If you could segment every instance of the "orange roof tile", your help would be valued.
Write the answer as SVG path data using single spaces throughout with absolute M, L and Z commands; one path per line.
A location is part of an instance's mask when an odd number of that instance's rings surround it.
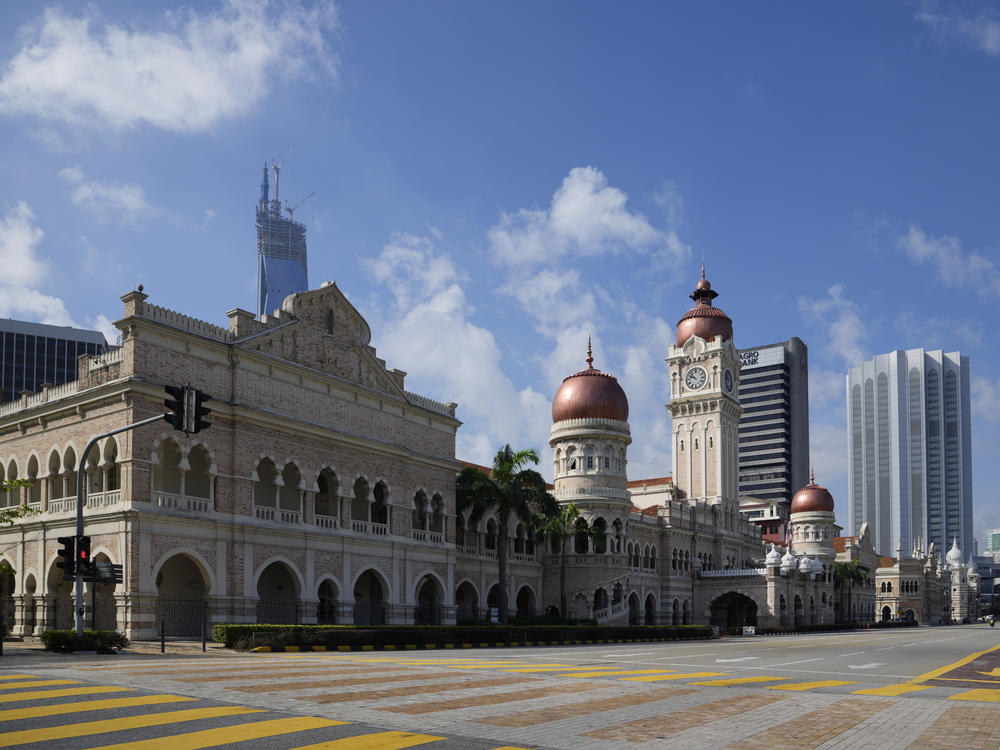
M 647 486 L 659 486 L 667 484 L 672 481 L 672 477 L 669 476 L 665 477 L 650 478 L 633 480 L 627 482 L 627 487 L 629 488 Z
M 877 567 L 884 568 L 894 567 L 896 563 L 896 559 L 892 557 L 888 556 L 878 556 L 878 562 Z

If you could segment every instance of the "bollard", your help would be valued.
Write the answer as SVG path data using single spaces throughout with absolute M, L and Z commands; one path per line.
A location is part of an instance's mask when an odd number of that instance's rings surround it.
M 161 624 L 161 653 L 165 653 L 165 620 Z

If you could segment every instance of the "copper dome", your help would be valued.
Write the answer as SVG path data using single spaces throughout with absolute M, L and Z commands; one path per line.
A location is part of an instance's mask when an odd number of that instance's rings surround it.
M 591 418 L 604 418 L 627 421 L 629 412 L 627 397 L 615 377 L 594 368 L 589 339 L 588 341 L 587 368 L 565 378 L 554 397 L 552 405 L 552 418 L 554 422 L 570 419 Z
M 710 284 L 705 277 L 704 264 L 702 270 L 702 278 L 698 283 L 695 290 L 690 296 L 696 303 L 695 307 L 687 311 L 678 322 L 676 332 L 676 343 L 679 347 L 684 345 L 694 334 L 705 340 L 709 341 L 720 335 L 726 340 L 733 338 L 732 320 L 719 308 L 713 306 L 712 301 L 719 294 L 712 289 Z
M 834 500 L 828 489 L 815 484 L 814 477 L 811 472 L 810 483 L 797 492 L 792 501 L 790 510 L 792 514 L 803 512 L 834 512 Z

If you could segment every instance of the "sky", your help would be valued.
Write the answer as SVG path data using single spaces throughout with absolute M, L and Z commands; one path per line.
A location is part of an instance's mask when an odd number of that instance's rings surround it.
M 1000 304 L 1000 227 L 996 221 L 1000 162 L 1000 7 L 981 2 L 796 3 L 361 1 L 325 3 L 236 0 L 182 5 L 95 0 L 50 6 L 4 3 L 0 17 L 0 316 L 100 328 L 114 342 L 121 295 L 143 283 L 150 302 L 225 326 L 229 308 L 256 309 L 255 211 L 262 166 L 285 155 L 280 197 L 308 227 L 310 286 L 333 279 L 371 324 L 377 354 L 408 374 L 407 389 L 459 405 L 458 458 L 487 464 L 502 443 L 539 449 L 542 473 L 551 478 L 550 400 L 564 377 L 585 367 L 587 336 L 593 336 L 595 366 L 618 377 L 630 401 L 630 479 L 671 474 L 665 356 L 703 263 L 742 349 L 799 337 L 810 347 L 810 456 L 818 481 L 832 491 L 841 523 L 847 525 L 845 371 L 864 359 L 899 348 L 958 350 L 971 358 L 975 536 L 1000 525 L 1000 359 L 996 321 Z

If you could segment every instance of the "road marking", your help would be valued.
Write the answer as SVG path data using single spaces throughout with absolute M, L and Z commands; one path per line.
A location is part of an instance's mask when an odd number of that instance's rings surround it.
M 890 646 L 886 647 L 881 647 L 874 649 L 877 650 L 889 650 L 897 647 L 895 646 Z
M 742 662 L 750 660 L 756 660 L 762 657 L 752 657 L 744 657 L 728 659 L 715 659 L 716 663 Z
M 1000 644 L 979 652 L 975 652 L 951 664 L 936 669 L 914 678 L 910 682 L 915 684 L 929 680 L 940 676 L 952 670 L 965 665 L 986 654 L 991 653 L 1000 649 Z
M 821 660 L 826 657 L 817 658 L 795 661 L 768 665 L 769 668 L 772 667 L 784 666 L 797 664 L 804 663 Z
M 765 689 L 777 690 L 796 691 L 804 691 L 824 687 L 833 687 L 852 684 L 857 684 L 852 681 L 825 680 L 821 681 L 798 683 L 784 685 L 770 686 Z
M 73 696 L 99 693 L 122 692 L 130 692 L 134 689 L 109 686 L 92 686 L 94 687 L 70 688 L 49 690 L 33 691 L 0 695 L 0 703 L 16 702 Z
M 629 677 L 621 678 L 624 681 L 653 682 L 691 678 L 724 676 L 729 673 L 711 672 L 692 672 L 679 674 L 658 676 Z
M 49 679 L 45 680 L 40 680 L 20 681 L 9 684 L 0 685 L 0 690 L 9 690 L 18 689 L 26 687 L 37 687 L 59 685 L 82 684 L 80 680 L 60 679 Z
M 563 676 L 578 678 L 586 678 L 613 675 L 625 675 L 662 674 L 674 672 L 673 670 L 665 669 L 646 669 L 644 670 L 626 670 L 604 671 L 596 671 L 577 673 L 568 673 Z
M 996 703 L 1000 702 L 1000 690 L 988 689 L 971 689 L 964 692 L 949 696 L 948 700 L 988 702 Z
M 995 668 L 989 672 L 983 671 L 979 671 L 979 673 L 985 675 L 993 677 L 1000 677 L 1000 668 Z
M 168 712 L 140 715 L 124 718 L 101 720 L 43 728 L 0 733 L 0 747 L 78 737 L 108 732 L 119 731 L 208 718 L 214 718 L 264 712 L 264 709 L 253 709 L 234 706 L 224 706 L 209 708 L 180 710 Z
M 853 670 L 860 669 L 872 669 L 877 667 L 884 666 L 884 663 L 876 662 L 860 665 L 848 665 L 848 668 Z
M 849 656 L 858 655 L 865 653 L 867 653 L 864 651 L 860 651 L 856 652 L 853 652 L 845 654 L 842 654 L 835 658 L 844 658 Z
M 25 679 L 40 679 L 40 677 L 36 675 L 20 674 L 8 674 L 6 675 L 0 676 L 0 681 L 22 680 Z
M 382 732 L 339 739 L 297 747 L 291 750 L 400 750 L 418 745 L 447 739 L 446 737 L 397 731 Z
M 893 697 L 901 695 L 910 692 L 930 689 L 930 686 L 924 686 L 905 684 L 898 684 L 881 687 L 855 690 L 851 694 L 871 695 Z
M 786 680 L 790 678 L 784 677 L 756 676 L 746 677 L 694 682 L 690 683 L 691 685 L 718 686 L 723 686 L 739 684 Z
M 538 667 L 511 669 L 505 669 L 499 670 L 504 672 L 523 673 L 554 672 L 589 671 L 604 669 L 609 670 L 614 669 L 614 667 L 572 666 L 548 666 L 546 667 Z
M 268 720 L 205 730 L 158 738 L 103 746 L 91 750 L 192 750 L 249 741 L 284 734 L 347 724 L 349 722 L 302 716 L 291 718 Z
M 43 706 L 33 706 L 29 708 L 0 710 L 0 722 L 88 711 L 101 710 L 156 704 L 192 701 L 197 699 L 188 697 L 164 694 L 89 701 L 84 701 Z

